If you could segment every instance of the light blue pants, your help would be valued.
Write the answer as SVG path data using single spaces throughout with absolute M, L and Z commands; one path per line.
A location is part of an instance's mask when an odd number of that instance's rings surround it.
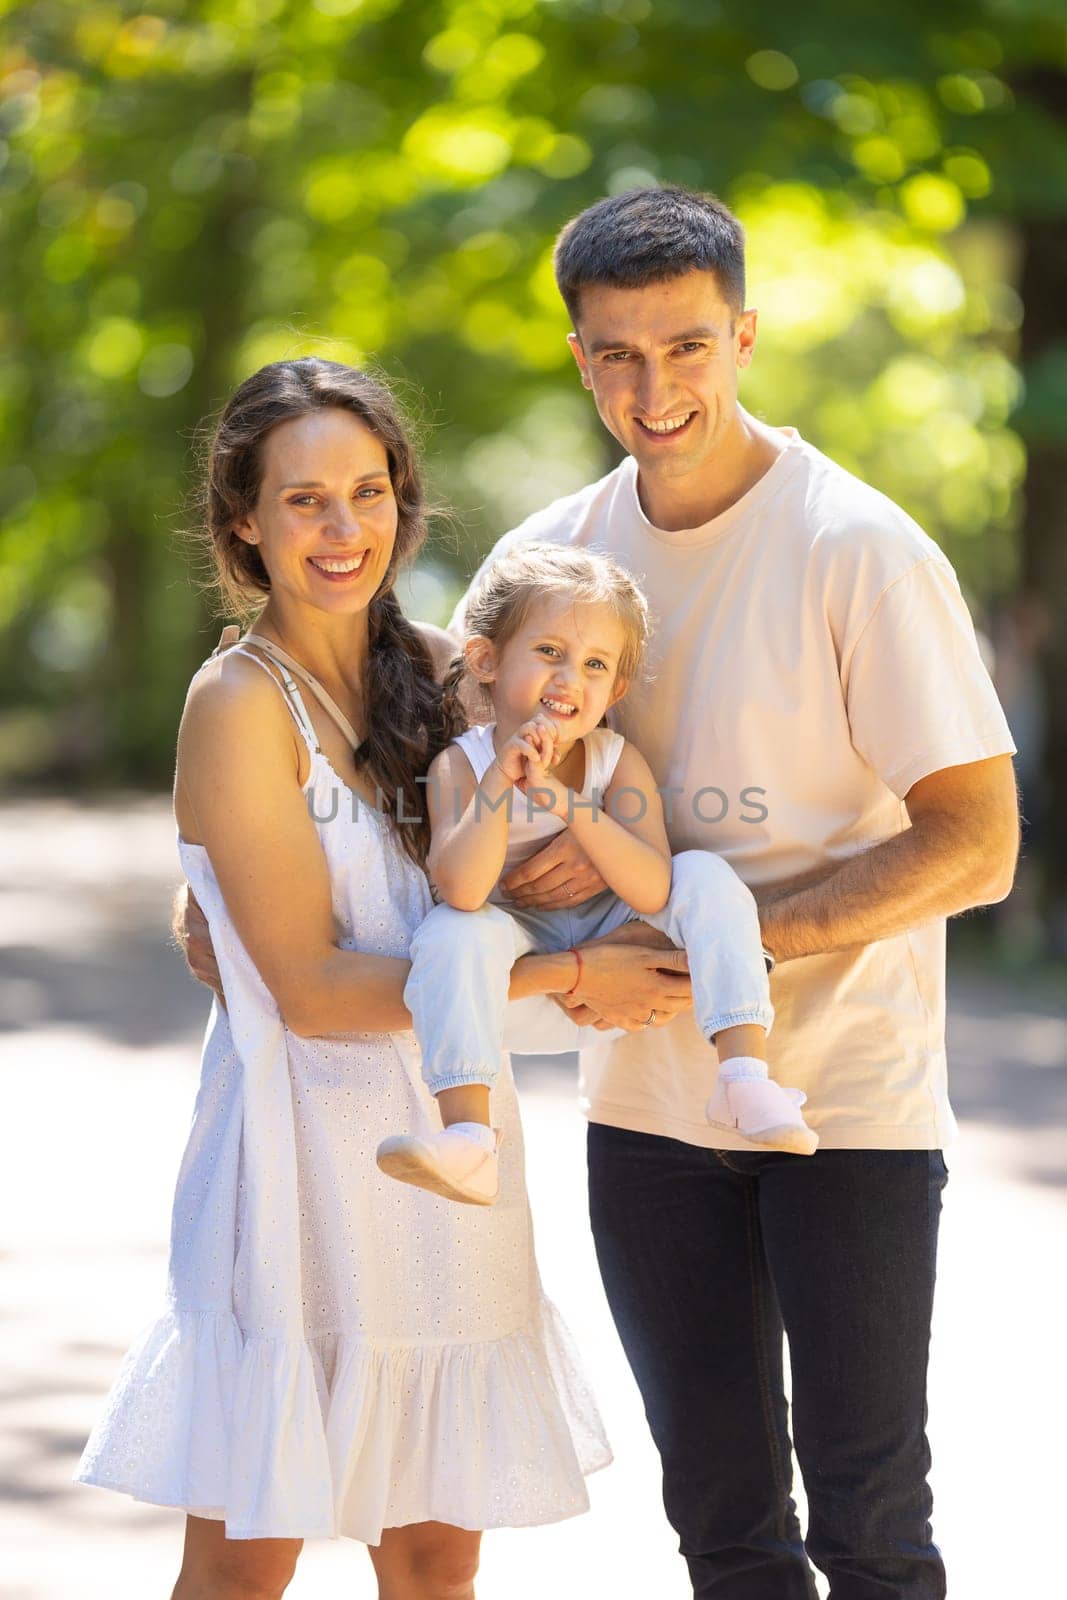
M 696 1019 L 705 1039 L 730 1026 L 755 1023 L 769 1029 L 773 1019 L 756 906 L 751 892 L 722 858 L 706 851 L 688 851 L 673 856 L 671 892 L 667 906 L 659 913 L 640 916 L 608 889 L 572 909 L 543 910 L 486 905 L 474 912 L 458 911 L 443 903 L 434 907 L 415 932 L 410 949 L 412 968 L 403 994 L 421 1047 L 424 1077 L 432 1093 L 467 1084 L 493 1085 L 504 1049 L 528 1053 L 561 1053 L 607 1037 L 606 1032 L 576 1026 L 548 996 L 508 1003 L 508 992 L 513 962 L 527 953 L 555 953 L 608 933 L 635 919 L 663 932 L 688 954 Z

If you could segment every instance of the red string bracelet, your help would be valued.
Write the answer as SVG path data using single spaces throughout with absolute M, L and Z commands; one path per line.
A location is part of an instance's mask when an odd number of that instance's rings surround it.
M 577 975 L 573 984 L 570 989 L 564 991 L 565 996 L 569 996 L 574 994 L 582 978 L 583 963 L 581 955 L 577 948 L 571 947 L 567 952 L 575 955 L 578 965 Z

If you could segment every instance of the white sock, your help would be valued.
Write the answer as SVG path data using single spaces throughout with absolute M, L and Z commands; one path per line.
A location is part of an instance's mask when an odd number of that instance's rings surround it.
M 726 1059 L 720 1066 L 720 1079 L 726 1082 L 741 1081 L 766 1080 L 769 1075 L 767 1062 L 751 1057 L 740 1056 Z
M 458 1122 L 450 1125 L 445 1131 L 450 1134 L 457 1134 L 472 1140 L 483 1148 L 491 1152 L 496 1150 L 496 1137 L 493 1129 L 483 1124 L 471 1122 Z

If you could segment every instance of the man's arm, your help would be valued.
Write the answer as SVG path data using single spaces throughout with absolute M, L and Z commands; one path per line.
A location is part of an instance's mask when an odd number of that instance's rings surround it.
M 778 962 L 875 943 L 930 921 L 1004 899 L 1011 889 L 1019 843 L 1018 799 L 1010 755 L 940 770 L 913 784 L 905 799 L 912 826 L 901 834 L 836 865 L 821 868 L 788 885 L 755 890 L 764 942 Z M 627 1025 L 622 1015 L 613 1010 L 611 988 L 624 975 L 654 982 L 654 972 L 640 970 L 640 958 L 652 958 L 652 946 L 670 942 L 641 923 L 632 923 L 590 946 L 583 946 L 589 978 L 576 997 L 560 1001 L 578 1024 L 598 1026 Z M 667 986 L 656 1014 L 660 1026 L 685 1006 L 678 978 L 660 979 Z M 651 994 L 645 986 L 642 1001 Z
M 212 990 L 221 1004 L 225 1007 L 225 996 L 207 920 L 188 883 L 184 881 L 175 892 L 172 907 L 171 931 L 174 944 L 184 957 L 192 976 Z
M 845 950 L 889 938 L 933 920 L 1005 899 L 1012 886 L 1019 843 L 1019 808 L 1011 757 L 1003 755 L 934 772 L 915 783 L 904 798 L 912 826 L 898 835 L 852 857 L 814 879 L 754 892 L 759 906 L 764 944 L 778 962 L 815 954 Z

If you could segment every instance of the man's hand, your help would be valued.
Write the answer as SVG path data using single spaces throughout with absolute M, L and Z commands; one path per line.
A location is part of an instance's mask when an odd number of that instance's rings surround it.
M 216 961 L 207 921 L 189 885 L 184 882 L 176 892 L 172 910 L 172 933 L 175 943 L 184 956 L 193 977 L 213 990 L 220 1003 L 225 1009 L 225 1001 L 219 969 Z
M 575 906 L 589 899 L 608 886 L 568 828 L 564 830 L 527 861 L 505 874 L 500 880 L 502 888 L 516 906 L 551 909 Z
M 676 949 L 665 935 L 636 921 L 581 947 L 582 975 L 575 994 L 553 996 L 576 1024 L 606 1030 L 617 1027 L 637 1032 L 648 1026 L 661 1027 L 692 1005 L 692 992 L 686 951 Z M 651 1011 L 656 1013 L 654 1023 L 647 1022 Z

